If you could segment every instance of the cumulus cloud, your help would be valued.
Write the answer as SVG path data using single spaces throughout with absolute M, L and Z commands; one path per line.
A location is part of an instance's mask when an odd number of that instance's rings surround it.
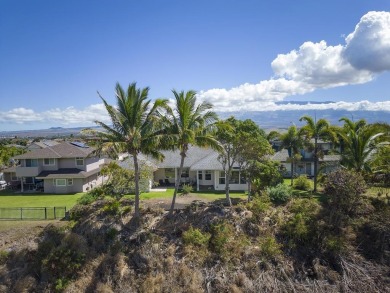
M 378 73 L 390 70 L 390 12 L 369 12 L 361 18 L 360 22 L 356 25 L 355 30 L 346 37 L 344 45 L 340 44 L 332 46 L 323 41 L 315 43 L 309 41 L 302 44 L 297 50 L 293 50 L 286 54 L 280 54 L 272 61 L 271 65 L 275 75 L 272 79 L 261 81 L 257 84 L 245 84 L 229 89 L 213 89 L 199 92 L 199 100 L 207 100 L 214 104 L 216 111 L 235 111 L 239 110 L 258 111 L 268 107 L 274 102 L 281 101 L 286 97 L 301 94 L 309 93 L 318 89 L 324 89 L 348 85 L 359 84 L 371 81 Z
M 348 35 L 346 39 L 346 44 L 343 56 L 348 62 L 358 70 L 367 70 L 373 72 L 380 72 L 390 70 L 390 12 L 369 12 L 361 18 L 360 22 L 356 26 L 355 31 Z

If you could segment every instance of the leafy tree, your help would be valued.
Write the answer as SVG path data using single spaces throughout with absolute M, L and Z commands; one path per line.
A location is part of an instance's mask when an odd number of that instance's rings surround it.
M 222 147 L 218 158 L 222 165 L 225 173 L 225 192 L 228 205 L 231 206 L 230 191 L 229 185 L 233 167 L 236 164 L 240 165 L 242 171 L 248 175 L 249 190 L 251 189 L 250 184 L 252 180 L 257 162 L 264 160 L 264 156 L 271 153 L 272 149 L 266 138 L 264 131 L 259 128 L 256 123 L 249 119 L 245 120 L 246 121 L 236 120 L 233 116 L 223 121 L 218 122 L 218 130 L 216 136 Z
M 268 187 L 272 187 L 278 184 L 283 182 L 283 177 L 280 170 L 280 166 L 279 162 L 272 161 L 268 160 L 262 161 L 254 161 L 249 167 L 246 171 L 251 174 L 246 177 L 252 178 L 253 184 L 251 184 L 252 188 L 248 188 L 248 193 L 251 193 L 251 190 L 258 192 L 264 190 Z
M 343 142 L 342 161 L 342 165 L 350 169 L 352 169 L 358 172 L 371 172 L 371 167 L 375 158 L 375 154 L 378 154 L 379 149 L 389 143 L 387 141 L 383 141 L 384 132 L 378 132 L 379 128 L 368 125 L 363 119 L 356 122 L 354 122 L 347 118 L 344 117 L 339 120 L 344 122 L 344 126 L 338 134 L 341 136 Z
M 3 166 L 7 167 L 11 166 L 15 163 L 12 159 L 14 156 L 22 154 L 25 152 L 25 149 L 20 147 L 5 145 L 0 145 L 0 167 Z
M 156 159 L 164 158 L 160 151 L 161 147 L 162 131 L 160 122 L 161 120 L 161 114 L 160 109 L 165 108 L 168 101 L 157 99 L 152 106 L 148 98 L 149 88 L 138 89 L 135 83 L 130 84 L 125 92 L 118 82 L 116 88 L 116 93 L 117 107 L 109 105 L 103 97 L 99 94 L 109 115 L 112 126 L 100 121 L 95 121 L 95 123 L 102 127 L 104 131 L 90 130 L 88 131 L 99 139 L 98 148 L 104 148 L 116 153 L 122 152 L 126 152 L 133 158 L 134 164 L 135 198 L 135 212 L 134 216 L 138 221 L 140 216 L 139 207 L 139 202 L 140 190 L 139 186 L 140 176 L 140 169 L 138 159 L 138 155 L 141 153 L 152 156 Z
M 300 121 L 305 121 L 306 125 L 301 128 L 300 131 L 306 138 L 308 143 L 309 143 L 311 139 L 314 139 L 313 153 L 314 163 L 314 192 L 318 191 L 317 190 L 318 162 L 323 155 L 320 148 L 318 144 L 318 140 L 333 141 L 337 141 L 337 136 L 333 129 L 327 120 L 323 119 L 319 119 L 318 122 L 311 117 L 306 115 L 300 118 Z
M 183 91 L 179 92 L 172 90 L 175 100 L 175 109 L 166 108 L 167 112 L 164 121 L 167 133 L 165 144 L 172 149 L 176 149 L 180 151 L 180 160 L 179 175 L 175 183 L 175 189 L 170 209 L 170 213 L 173 212 L 178 191 L 180 184 L 180 180 L 186 155 L 190 145 L 205 147 L 209 146 L 218 149 L 219 145 L 217 141 L 213 136 L 213 126 L 217 119 L 216 113 L 212 111 L 212 104 L 207 102 L 203 102 L 197 105 L 196 96 L 196 92 L 191 90 L 187 92 Z
M 304 145 L 304 141 L 302 136 L 295 125 L 291 125 L 288 129 L 287 133 L 282 134 L 281 137 L 282 147 L 288 150 L 289 158 L 291 166 L 291 186 L 293 186 L 294 170 L 294 162 L 295 162 L 300 159 L 301 155 L 300 156 L 300 152 Z

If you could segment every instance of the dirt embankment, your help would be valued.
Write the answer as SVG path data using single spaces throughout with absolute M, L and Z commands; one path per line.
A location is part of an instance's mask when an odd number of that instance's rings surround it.
M 65 229 L 64 224 L 20 228 L 14 239 L 8 230 L 4 235 L 9 240 L 0 247 L 10 251 L 0 254 L 0 292 L 202 292 L 390 292 L 389 239 L 367 220 L 360 230 L 349 228 L 336 235 L 327 221 L 327 211 L 314 200 L 292 200 L 285 206 L 274 206 L 268 202 L 256 201 L 249 204 L 242 202 L 231 208 L 217 203 L 196 202 L 170 216 L 161 207 L 147 206 L 142 211 L 141 222 L 136 225 L 129 202 L 100 201 L 88 206 L 76 206 L 71 212 L 71 220 Z M 383 254 L 369 254 L 366 245 L 376 247 L 377 239 Z M 362 231 L 379 232 L 365 237 Z M 19 238 L 21 245 L 15 246 L 10 245 Z M 40 233 L 38 239 L 32 236 Z

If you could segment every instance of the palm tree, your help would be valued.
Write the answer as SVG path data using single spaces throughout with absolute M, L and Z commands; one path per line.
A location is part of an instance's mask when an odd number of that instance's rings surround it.
M 112 151 L 119 152 L 126 152 L 133 157 L 135 178 L 135 212 L 134 216 L 138 221 L 140 216 L 139 209 L 139 204 L 140 190 L 139 186 L 140 176 L 140 169 L 138 159 L 138 155 L 142 153 L 161 160 L 163 157 L 160 151 L 161 132 L 162 133 L 159 122 L 161 117 L 160 109 L 166 106 L 167 101 L 158 99 L 151 106 L 148 98 L 149 88 L 138 89 L 135 82 L 128 86 L 126 93 L 119 83 L 116 84 L 116 93 L 117 107 L 109 105 L 105 99 L 98 93 L 103 102 L 111 121 L 112 127 L 100 121 L 95 121 L 95 123 L 102 127 L 104 131 L 89 131 L 93 134 L 97 136 L 99 149 L 103 149 Z
M 375 157 L 375 155 L 380 147 L 388 144 L 388 141 L 380 141 L 380 140 L 384 134 L 383 132 L 378 132 L 378 128 L 366 124 L 365 120 L 362 119 L 357 122 L 354 122 L 344 117 L 339 120 L 344 122 L 344 127 L 339 133 L 342 139 L 344 145 L 344 149 L 342 153 L 342 165 L 350 169 L 352 169 L 358 172 L 367 171 L 371 171 L 371 164 Z
M 294 174 L 293 170 L 294 165 L 294 161 L 298 160 L 300 156 L 300 151 L 303 147 L 304 145 L 304 141 L 300 133 L 295 125 L 291 125 L 288 129 L 287 133 L 282 134 L 280 137 L 282 143 L 282 147 L 288 150 L 290 162 L 291 164 L 291 187 L 293 184 L 293 180 Z
M 186 155 L 190 145 L 193 145 L 203 147 L 210 146 L 214 148 L 218 148 L 219 144 L 212 134 L 212 126 L 217 120 L 217 115 L 211 110 L 213 105 L 207 102 L 203 102 L 197 105 L 196 100 L 196 92 L 191 90 L 187 92 L 183 91 L 179 92 L 172 90 L 175 100 L 175 108 L 174 110 L 167 108 L 168 113 L 166 121 L 168 134 L 172 139 L 173 143 L 171 148 L 179 150 L 181 159 L 178 175 L 175 184 L 175 188 L 171 206 L 170 209 L 170 215 L 173 212 L 182 172 Z
M 308 142 L 312 139 L 314 139 L 314 148 L 313 152 L 314 164 L 314 192 L 318 191 L 317 190 L 317 184 L 318 162 L 321 155 L 320 150 L 318 146 L 318 139 L 335 141 L 337 140 L 336 135 L 328 121 L 324 119 L 320 119 L 317 121 L 311 117 L 306 115 L 300 118 L 300 121 L 305 121 L 307 124 L 300 129 L 301 133 L 305 136 Z

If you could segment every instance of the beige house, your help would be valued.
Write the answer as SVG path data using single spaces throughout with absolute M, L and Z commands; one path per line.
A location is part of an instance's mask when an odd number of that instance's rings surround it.
M 100 167 L 105 163 L 105 159 L 96 157 L 91 155 L 94 149 L 82 143 L 74 142 L 64 142 L 43 148 L 36 149 L 21 155 L 15 156 L 14 159 L 19 161 L 19 165 L 15 167 L 9 168 L 3 171 L 5 180 L 7 184 L 16 189 L 20 188 L 21 192 L 32 190 L 40 190 L 46 193 L 66 193 L 85 192 L 101 184 L 104 179 L 100 175 Z

